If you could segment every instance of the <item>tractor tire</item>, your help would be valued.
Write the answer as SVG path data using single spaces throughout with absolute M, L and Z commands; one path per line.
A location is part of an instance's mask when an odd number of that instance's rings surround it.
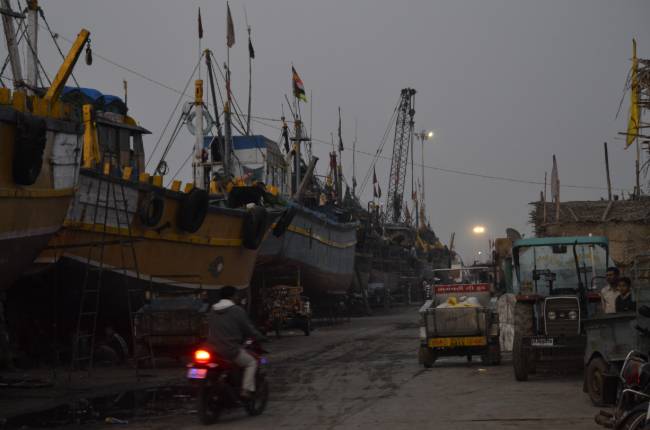
M 596 406 L 604 406 L 603 381 L 603 374 L 607 372 L 608 366 L 604 359 L 600 357 L 594 357 L 589 363 L 586 369 L 585 378 L 587 392 L 593 405 Z
M 516 381 L 527 381 L 529 372 L 529 358 L 530 354 L 524 346 L 522 334 L 515 332 L 513 344 L 512 358 L 515 377 Z
M 523 342 L 523 337 L 530 336 L 533 334 L 533 306 L 525 303 L 516 303 L 514 315 L 514 332 L 513 349 L 512 353 L 515 378 L 518 381 L 524 381 L 528 380 L 528 376 L 534 368 L 533 354 L 525 349 Z
M 532 305 L 524 303 L 515 303 L 514 322 L 514 327 L 515 333 L 519 332 L 523 336 L 528 336 L 533 335 L 533 309 Z

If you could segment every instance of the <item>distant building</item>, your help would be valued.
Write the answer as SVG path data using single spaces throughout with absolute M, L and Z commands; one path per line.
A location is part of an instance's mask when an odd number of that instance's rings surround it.
M 635 200 L 623 200 L 579 201 L 561 202 L 560 207 L 559 219 L 556 219 L 556 206 L 548 201 L 544 211 L 544 203 L 540 201 L 532 203 L 531 220 L 537 237 L 554 236 L 564 236 L 591 235 L 606 236 L 610 241 L 610 256 L 615 263 L 623 267 L 631 267 L 636 257 L 646 253 L 650 253 L 650 198 L 642 198 Z

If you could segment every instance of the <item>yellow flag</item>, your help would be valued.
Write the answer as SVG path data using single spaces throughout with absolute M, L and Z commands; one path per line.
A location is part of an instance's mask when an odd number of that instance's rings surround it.
M 633 38 L 633 46 L 632 69 L 631 73 L 630 114 L 627 131 L 626 142 L 626 148 L 632 144 L 638 134 L 640 115 L 638 103 L 639 99 L 639 87 L 637 71 L 638 67 L 638 61 L 636 53 L 636 42 Z

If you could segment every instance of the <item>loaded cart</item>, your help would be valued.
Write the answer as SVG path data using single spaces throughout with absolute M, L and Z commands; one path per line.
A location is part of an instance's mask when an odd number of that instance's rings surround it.
M 426 301 L 420 309 L 420 338 L 419 361 L 426 368 L 432 367 L 439 356 L 465 356 L 470 360 L 473 355 L 479 355 L 485 364 L 497 365 L 501 362 L 498 316 L 493 299 L 493 268 L 483 266 L 454 269 L 443 269 L 434 271 L 435 278 L 442 283 L 434 285 L 431 299 Z

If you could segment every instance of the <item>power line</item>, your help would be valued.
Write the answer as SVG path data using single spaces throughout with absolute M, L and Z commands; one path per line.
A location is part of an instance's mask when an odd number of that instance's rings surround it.
M 513 183 L 521 183 L 531 185 L 544 185 L 543 181 L 528 179 L 524 179 L 502 176 L 485 174 L 458 169 L 446 168 L 424 164 L 424 168 L 435 171 L 474 177 L 485 179 L 496 180 Z M 94 55 L 112 65 L 150 82 L 163 88 L 185 97 L 193 98 L 184 91 L 180 91 L 155 79 L 149 77 L 135 70 L 120 64 L 101 55 L 94 52 Z M 265 117 L 250 116 L 253 121 L 270 128 L 281 130 L 281 128 L 262 122 L 265 121 L 282 121 L 281 119 L 277 119 Z M 576 189 L 603 190 L 607 190 L 606 187 L 591 186 L 585 185 L 561 184 L 561 187 Z M 355 152 L 375 158 L 390 160 L 390 158 L 376 153 L 375 154 L 359 150 Z M 312 138 L 314 142 L 330 146 L 332 143 L 318 139 Z M 58 36 L 69 43 L 74 43 L 71 39 L 64 37 L 59 34 Z M 624 188 L 613 188 L 620 191 L 624 191 Z M 414 163 L 418 166 L 422 167 L 422 163 Z
M 519 183 L 531 185 L 544 185 L 543 181 L 528 179 L 523 179 L 497 175 L 493 175 L 452 168 L 439 167 L 439 166 L 424 164 L 424 168 L 431 170 L 445 173 L 449 173 L 486 179 L 503 181 L 513 183 Z M 561 184 L 561 187 L 575 189 L 601 190 L 604 191 L 608 189 L 604 187 L 584 185 L 566 184 Z M 373 158 L 380 158 L 390 161 L 390 157 L 379 154 L 363 151 L 357 149 L 356 152 Z M 312 141 L 324 145 L 331 146 L 331 142 L 312 137 Z M 259 120 L 254 121 L 269 128 L 280 129 L 280 128 L 263 122 Z M 422 167 L 422 163 L 415 163 L 416 166 Z M 624 188 L 613 188 L 620 191 L 624 191 Z

